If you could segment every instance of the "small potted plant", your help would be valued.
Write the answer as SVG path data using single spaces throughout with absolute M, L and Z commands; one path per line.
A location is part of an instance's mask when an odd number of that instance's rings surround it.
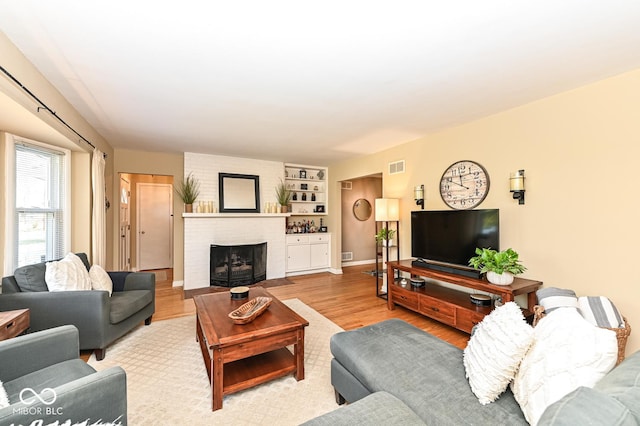
M 390 242 L 393 238 L 396 232 L 395 230 L 382 227 L 375 236 L 376 242 L 380 243 L 381 241 L 383 246 L 391 246 Z
M 286 187 L 285 183 L 281 180 L 279 184 L 275 187 L 276 198 L 281 207 L 280 211 L 283 213 L 287 213 L 289 204 L 292 196 L 292 191 Z
M 200 191 L 200 182 L 190 172 L 185 180 L 180 183 L 175 189 L 175 190 L 178 195 L 182 200 L 185 206 L 185 212 L 189 213 L 193 212 L 193 204 L 196 200 L 199 195 Z
M 490 283 L 501 285 L 507 285 L 512 283 L 514 279 L 514 275 L 520 274 L 526 270 L 526 267 L 519 262 L 519 254 L 511 248 L 499 252 L 490 248 L 476 248 L 475 252 L 477 256 L 473 257 L 469 260 L 469 265 L 475 269 L 480 270 L 481 273 L 486 273 L 487 279 Z

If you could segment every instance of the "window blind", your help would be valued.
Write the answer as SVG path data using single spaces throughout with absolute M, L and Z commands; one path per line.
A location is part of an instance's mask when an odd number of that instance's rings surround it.
M 16 161 L 15 165 L 15 207 L 16 265 L 21 266 L 48 260 L 58 259 L 64 256 L 65 229 L 64 225 L 65 187 L 65 163 L 66 157 L 64 153 L 38 146 L 27 144 L 15 144 Z

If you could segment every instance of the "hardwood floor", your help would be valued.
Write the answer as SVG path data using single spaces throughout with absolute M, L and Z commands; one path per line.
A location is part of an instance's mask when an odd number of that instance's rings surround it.
M 370 264 L 343 268 L 343 275 L 324 273 L 287 277 L 292 284 L 271 287 L 267 290 L 281 300 L 297 298 L 346 330 L 357 328 L 389 318 L 400 318 L 460 348 L 464 348 L 469 338 L 467 334 L 398 306 L 393 312 L 387 309 L 386 300 L 376 297 L 375 292 L 376 278 L 363 272 L 373 269 Z M 156 286 L 156 312 L 152 320 L 155 321 L 195 314 L 195 309 L 192 298 L 184 298 L 182 288 L 172 288 L 172 278 L 170 269 L 165 280 L 158 280 Z

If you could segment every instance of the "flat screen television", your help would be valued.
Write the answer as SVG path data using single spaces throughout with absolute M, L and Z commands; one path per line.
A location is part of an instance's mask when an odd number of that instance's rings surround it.
M 474 276 L 478 274 L 468 264 L 469 259 L 475 255 L 475 249 L 489 247 L 499 251 L 499 209 L 478 209 L 471 210 L 415 211 L 411 212 L 411 255 L 415 258 L 414 265 Z

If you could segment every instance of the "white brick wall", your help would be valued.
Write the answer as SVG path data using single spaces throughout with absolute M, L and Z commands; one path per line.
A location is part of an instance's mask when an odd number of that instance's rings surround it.
M 284 177 L 284 163 L 280 162 L 233 157 L 191 153 L 184 153 L 184 168 L 185 176 L 191 173 L 201 181 L 201 192 L 198 200 L 207 201 L 214 201 L 214 205 L 219 209 L 218 173 L 231 173 L 255 175 L 259 175 L 260 203 L 260 208 L 262 212 L 266 203 L 276 203 L 275 187 Z
M 267 279 L 280 278 L 285 277 L 285 259 L 286 251 L 285 240 L 286 230 L 284 217 L 252 215 L 242 216 L 230 214 L 221 214 L 220 216 L 198 217 L 184 217 L 184 290 L 209 287 L 209 250 L 211 244 L 247 244 L 267 242 Z M 214 201 L 214 205 L 219 209 L 218 194 L 218 173 L 230 173 L 259 175 L 260 207 L 262 211 L 266 202 L 275 203 L 275 187 L 284 177 L 284 164 L 280 162 L 192 153 L 184 153 L 184 166 L 185 176 L 192 172 L 201 182 L 201 191 L 198 201 Z

